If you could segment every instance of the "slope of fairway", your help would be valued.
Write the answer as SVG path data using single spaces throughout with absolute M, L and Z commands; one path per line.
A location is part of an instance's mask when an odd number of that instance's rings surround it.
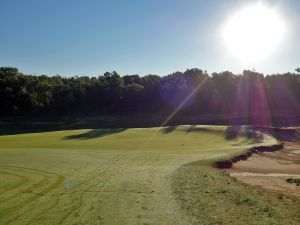
M 172 176 L 178 168 L 187 163 L 202 160 L 210 160 L 238 153 L 253 145 L 258 144 L 256 138 L 247 138 L 241 135 L 233 136 L 228 134 L 228 128 L 224 127 L 196 126 L 179 126 L 162 128 L 75 130 L 0 136 L 0 224 L 41 224 L 45 225 L 66 224 L 102 224 L 121 225 L 148 224 L 177 225 L 192 224 L 190 213 L 186 213 L 178 202 L 172 188 Z M 264 134 L 260 140 L 265 144 L 273 144 L 277 141 Z

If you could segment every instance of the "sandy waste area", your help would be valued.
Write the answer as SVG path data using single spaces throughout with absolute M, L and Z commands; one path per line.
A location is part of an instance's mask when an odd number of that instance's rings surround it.
M 233 177 L 239 181 L 255 186 L 259 186 L 266 189 L 283 193 L 284 194 L 294 196 L 300 198 L 300 186 L 294 183 L 288 183 L 286 180 L 290 178 L 300 179 L 300 144 L 291 142 L 285 142 L 285 146 L 283 150 L 274 152 L 266 152 L 258 154 L 254 154 L 245 161 L 241 161 L 234 163 L 232 168 L 227 171 L 231 177 Z

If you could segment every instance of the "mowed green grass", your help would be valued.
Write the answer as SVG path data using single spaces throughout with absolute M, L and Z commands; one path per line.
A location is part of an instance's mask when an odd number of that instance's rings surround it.
M 221 175 L 213 169 L 207 170 L 207 163 L 218 158 L 224 158 L 237 154 L 258 143 L 241 135 L 231 139 L 226 139 L 226 127 L 200 126 L 180 126 L 176 127 L 157 128 L 73 130 L 0 136 L 0 224 L 41 224 L 45 225 L 68 224 L 72 225 L 87 224 L 133 225 L 138 224 L 146 225 L 155 224 L 169 225 L 202 224 L 220 224 L 220 220 L 212 220 L 210 216 L 205 220 L 205 210 L 202 217 L 196 214 L 202 213 L 195 199 L 201 198 L 201 192 L 195 197 L 195 182 L 201 183 L 204 178 L 204 174 L 197 175 L 198 171 L 205 171 L 205 178 L 210 174 L 216 177 Z M 220 206 L 215 198 L 211 198 L 218 210 L 226 216 L 227 208 L 232 202 Z M 263 143 L 258 144 L 273 144 L 277 141 L 264 134 Z M 238 221 L 240 215 L 233 213 L 227 224 L 234 224 L 234 218 Z M 215 182 L 215 185 L 224 186 L 230 181 L 224 180 L 225 183 Z M 193 162 L 202 162 L 199 164 L 189 164 Z M 210 198 L 203 198 L 207 202 Z M 209 184 L 205 189 L 210 189 Z M 287 202 L 285 207 L 289 206 Z

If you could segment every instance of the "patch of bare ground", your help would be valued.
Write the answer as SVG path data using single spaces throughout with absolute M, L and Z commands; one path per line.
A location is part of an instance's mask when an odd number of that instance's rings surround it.
M 284 150 L 273 152 L 266 152 L 257 154 L 253 154 L 248 160 L 244 161 L 240 161 L 233 164 L 232 168 L 227 170 L 228 174 L 232 177 L 241 182 L 243 182 L 253 186 L 259 186 L 266 189 L 283 193 L 284 194 L 300 198 L 300 186 L 293 183 L 286 182 L 288 178 L 300 179 L 300 143 L 292 142 L 285 142 Z

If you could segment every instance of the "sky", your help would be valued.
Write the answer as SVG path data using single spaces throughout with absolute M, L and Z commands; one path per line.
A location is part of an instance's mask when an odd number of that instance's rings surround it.
M 221 37 L 220 30 L 232 13 L 247 4 L 255 1 L 236 0 L 121 0 L 0 0 L 0 66 L 8 66 L 17 67 L 22 73 L 38 75 L 42 74 L 67 76 L 80 75 L 97 76 L 107 71 L 116 71 L 121 74 L 137 74 L 144 75 L 149 74 L 166 75 L 176 71 L 183 71 L 189 68 L 199 68 L 210 73 L 228 70 L 239 74 L 245 69 L 253 69 L 266 74 L 288 72 L 293 72 L 296 67 L 300 67 L 300 0 L 274 0 L 264 1 L 268 6 L 278 8 L 287 25 L 287 33 L 281 44 L 271 56 L 257 62 L 249 64 L 245 64 L 233 57 L 228 56 Z

